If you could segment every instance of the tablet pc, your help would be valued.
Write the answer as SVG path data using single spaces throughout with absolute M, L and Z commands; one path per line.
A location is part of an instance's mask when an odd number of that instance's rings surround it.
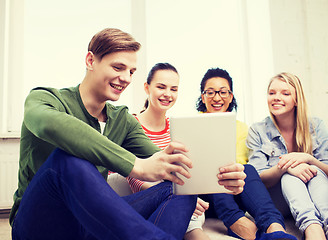
M 182 116 L 170 117 L 170 127 L 171 141 L 175 141 L 183 143 L 189 151 L 186 155 L 193 161 L 193 168 L 189 169 L 184 166 L 191 173 L 191 178 L 188 179 L 178 173 L 176 173 L 185 183 L 181 185 L 173 183 L 174 194 L 180 195 L 199 194 L 224 193 L 229 193 L 230 191 L 219 185 L 217 176 L 220 167 L 231 164 L 236 162 L 236 114 L 231 112 L 217 113 L 197 114 L 190 116 Z

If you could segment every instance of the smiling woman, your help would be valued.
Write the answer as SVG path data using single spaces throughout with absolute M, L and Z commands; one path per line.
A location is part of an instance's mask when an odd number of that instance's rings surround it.
M 267 93 L 270 115 L 260 122 L 255 123 L 251 126 L 247 140 L 247 145 L 250 150 L 249 160 L 259 173 L 263 182 L 270 191 L 278 186 L 281 189 L 284 199 L 281 197 L 279 205 L 283 204 L 285 199 L 296 222 L 296 226 L 303 232 L 306 240 L 317 239 L 327 240 L 328 234 L 327 228 L 328 216 L 327 206 L 328 190 L 328 155 L 327 151 L 328 147 L 328 130 L 323 121 L 317 118 L 309 118 L 307 104 L 300 79 L 292 73 L 283 72 L 276 75 L 270 80 Z
M 233 97 L 233 93 L 229 90 L 232 89 L 232 84 L 231 82 L 231 87 L 228 81 L 224 78 L 218 77 L 213 77 L 215 78 L 210 78 L 206 83 L 206 87 L 201 96 L 202 100 L 207 107 L 206 111 L 211 112 L 226 112 L 234 98 Z
M 291 119 L 293 118 L 292 114 L 294 114 L 294 107 L 297 106 L 296 97 L 296 93 L 295 88 L 291 86 L 288 82 L 280 81 L 273 81 L 270 85 L 268 91 L 268 103 L 269 111 L 273 114 L 277 116 L 280 115 L 285 115 L 285 118 L 289 118 Z

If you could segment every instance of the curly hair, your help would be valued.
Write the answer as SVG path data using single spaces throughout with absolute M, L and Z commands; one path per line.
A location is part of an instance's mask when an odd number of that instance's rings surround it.
M 219 68 L 211 68 L 210 70 L 209 68 L 203 77 L 202 80 L 200 84 L 200 90 L 201 94 L 203 93 L 205 86 L 208 80 L 212 78 L 217 77 L 223 78 L 227 80 L 230 88 L 231 92 L 233 92 L 233 82 L 231 77 L 227 71 L 223 69 Z M 206 112 L 207 110 L 206 105 L 203 103 L 201 95 L 200 95 L 198 99 L 197 98 L 196 107 L 197 111 L 202 112 Z M 237 103 L 235 98 L 234 95 L 232 101 L 229 105 L 227 109 L 228 112 L 230 112 L 234 110 L 237 111 Z

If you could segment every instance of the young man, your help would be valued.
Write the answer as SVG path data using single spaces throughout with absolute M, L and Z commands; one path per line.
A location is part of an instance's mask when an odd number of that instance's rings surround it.
M 136 69 L 137 52 L 141 46 L 130 35 L 117 29 L 104 29 L 93 37 L 89 44 L 86 60 L 86 75 L 81 84 L 76 87 L 62 89 L 44 88 L 34 88 L 26 99 L 24 119 L 22 126 L 18 189 L 14 196 L 15 201 L 10 216 L 13 239 L 165 239 L 182 239 L 196 204 L 196 196 L 173 196 L 171 181 L 183 185 L 183 181 L 170 173 L 178 172 L 188 178 L 190 174 L 183 168 L 173 163 L 180 162 L 192 168 L 191 160 L 182 154 L 173 154 L 174 150 L 187 151 L 182 144 L 172 143 L 163 151 L 159 150 L 144 133 L 140 125 L 124 106 L 116 107 L 106 101 L 117 101 L 120 95 L 131 82 L 131 78 Z M 121 198 L 110 188 L 106 181 L 108 170 L 147 181 L 169 180 L 145 191 Z M 231 166 L 227 173 L 221 174 L 222 179 L 235 179 L 226 183 L 238 191 L 242 191 L 244 175 L 240 166 Z

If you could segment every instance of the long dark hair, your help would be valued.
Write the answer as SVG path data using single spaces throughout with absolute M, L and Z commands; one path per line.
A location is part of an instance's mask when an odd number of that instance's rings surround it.
M 211 68 L 210 70 L 209 68 L 203 77 L 202 80 L 200 84 L 200 88 L 201 94 L 203 93 L 207 80 L 216 77 L 220 77 L 226 79 L 228 82 L 231 92 L 233 92 L 233 82 L 231 77 L 227 71 L 223 69 L 217 68 Z M 206 105 L 203 103 L 201 95 L 200 95 L 196 103 L 196 107 L 197 111 L 202 112 L 206 112 L 207 110 Z M 237 103 L 235 98 L 234 95 L 231 103 L 230 103 L 228 108 L 227 111 L 230 112 L 234 110 L 237 111 Z
M 178 74 L 178 72 L 174 66 L 168 63 L 158 63 L 153 66 L 148 74 L 147 80 L 147 84 L 150 85 L 156 72 L 160 70 L 170 70 Z M 148 107 L 149 103 L 148 99 L 146 99 L 143 110 L 140 113 L 144 112 Z

